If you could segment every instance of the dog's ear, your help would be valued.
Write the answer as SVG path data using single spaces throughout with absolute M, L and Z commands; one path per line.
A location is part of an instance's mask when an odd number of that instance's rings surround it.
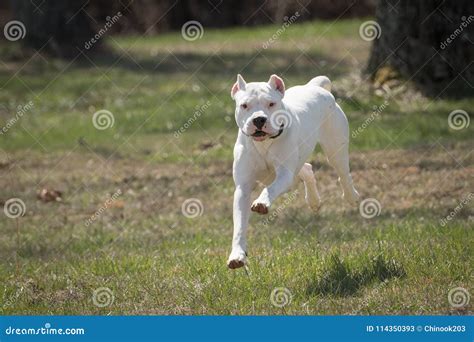
M 243 78 L 240 74 L 238 74 L 236 83 L 234 84 L 231 91 L 231 96 L 233 100 L 235 95 L 239 90 L 245 90 L 246 84 L 245 80 Z
M 283 98 L 285 91 L 285 85 L 282 79 L 278 76 L 274 74 L 272 74 L 268 82 L 268 83 L 270 86 L 272 88 L 280 92 Z

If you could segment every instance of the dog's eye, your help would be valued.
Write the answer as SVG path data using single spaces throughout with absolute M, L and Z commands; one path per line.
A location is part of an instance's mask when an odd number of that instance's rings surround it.
M 269 103 L 269 107 L 273 107 L 275 104 L 276 103 L 273 102 Z
M 248 105 L 247 104 L 243 104 L 240 106 L 244 109 L 247 109 L 248 107 Z

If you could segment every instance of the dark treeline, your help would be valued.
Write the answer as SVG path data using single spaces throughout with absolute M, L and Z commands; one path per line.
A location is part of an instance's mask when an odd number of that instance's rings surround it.
M 286 17 L 291 17 L 295 12 L 299 12 L 301 21 L 317 18 L 333 19 L 340 16 L 345 17 L 366 16 L 373 15 L 375 10 L 374 0 L 269 0 L 265 1 L 237 0 L 226 1 L 220 0 L 144 0 L 132 1 L 127 6 L 117 5 L 115 1 L 102 0 L 90 5 L 94 16 L 103 20 L 109 14 L 111 9 L 124 13 L 126 19 L 118 29 L 128 31 L 146 32 L 152 34 L 163 31 L 180 29 L 184 22 L 191 20 L 196 20 L 206 27 L 248 26 L 283 22 Z
M 25 28 L 26 37 L 21 41 L 27 46 L 62 57 L 76 57 L 79 50 L 100 50 L 103 40 L 93 38 L 105 34 L 137 34 L 154 35 L 173 30 L 180 30 L 187 21 L 198 21 L 204 28 L 215 27 L 250 26 L 266 24 L 280 24 L 296 15 L 298 22 L 317 18 L 335 20 L 341 18 L 375 16 L 377 23 L 367 21 L 363 24 L 375 33 L 372 49 L 367 71 L 372 75 L 376 83 L 383 83 L 384 73 L 412 80 L 427 88 L 444 88 L 458 79 L 461 88 L 472 84 L 473 76 L 471 65 L 473 53 L 472 36 L 474 24 L 474 0 L 432 0 L 428 1 L 390 0 L 268 0 L 261 1 L 243 0 L 75 0 L 11 0 L 0 4 L 0 20 L 4 22 L 13 19 L 20 21 Z
M 15 16 L 13 9 L 23 2 L 38 16 L 45 12 L 56 13 L 60 10 L 68 12 L 69 16 L 83 16 L 76 12 L 82 8 L 86 17 L 89 17 L 91 26 L 99 26 L 119 11 L 124 15 L 119 22 L 113 28 L 113 33 L 145 33 L 150 35 L 171 30 L 179 30 L 184 23 L 190 20 L 197 20 L 205 27 L 220 27 L 257 25 L 283 22 L 286 17 L 291 17 L 297 10 L 300 14 L 299 21 L 309 20 L 316 18 L 329 19 L 368 16 L 374 15 L 375 9 L 375 0 L 256 0 L 124 0 L 120 1 L 112 0 L 49 0 L 45 1 L 33 0 L 11 0 L 0 2 L 0 23 L 4 23 Z
M 248 26 L 274 23 L 280 24 L 296 14 L 299 22 L 316 18 L 332 19 L 372 15 L 375 11 L 374 0 L 268 0 L 262 1 L 240 0 L 129 0 L 125 1 L 107 0 L 10 0 L 10 2 L 2 2 L 0 6 L 0 20 L 3 24 L 12 19 L 20 21 L 25 27 L 26 37 L 22 41 L 24 45 L 65 58 L 76 56 L 80 48 L 97 34 L 105 31 L 109 34 L 137 34 L 154 35 L 173 30 L 180 30 L 187 21 L 198 21 L 204 28 L 215 27 Z M 95 51 L 101 48 L 102 42 L 90 44 Z

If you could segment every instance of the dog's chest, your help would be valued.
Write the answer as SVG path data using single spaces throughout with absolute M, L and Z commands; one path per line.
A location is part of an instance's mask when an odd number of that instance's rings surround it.
M 275 154 L 272 148 L 273 141 L 269 140 L 254 144 L 257 151 L 257 160 L 255 160 L 255 165 L 258 165 L 258 181 L 267 184 L 271 183 L 275 177 L 275 169 L 274 160 Z
M 257 152 L 258 158 L 262 161 L 268 164 L 270 162 L 270 158 L 272 154 L 272 150 L 273 140 L 267 139 L 267 140 L 260 142 L 253 143 Z

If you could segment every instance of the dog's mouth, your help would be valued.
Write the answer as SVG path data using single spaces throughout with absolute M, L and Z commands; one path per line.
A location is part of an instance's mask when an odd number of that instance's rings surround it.
M 269 134 L 263 131 L 259 130 L 258 130 L 251 135 L 254 140 L 257 141 L 262 141 L 266 139 Z
M 265 132 L 260 130 L 258 130 L 252 134 L 252 137 L 263 137 L 269 134 Z

